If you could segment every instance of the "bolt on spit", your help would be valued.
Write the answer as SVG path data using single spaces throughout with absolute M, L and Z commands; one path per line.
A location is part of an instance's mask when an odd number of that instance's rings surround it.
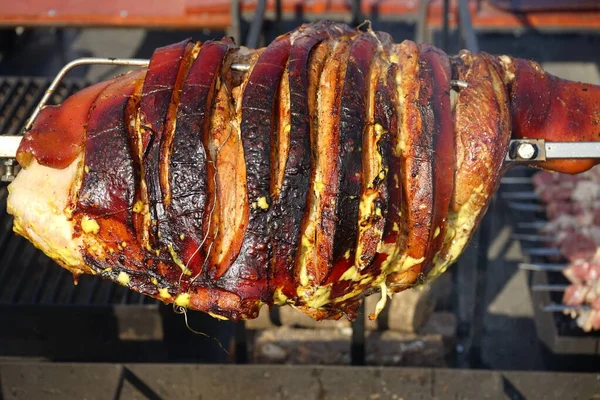
M 2 163 L 4 171 L 0 179 L 1 182 L 11 182 L 15 179 L 14 168 L 17 162 L 13 159 L 4 159 Z

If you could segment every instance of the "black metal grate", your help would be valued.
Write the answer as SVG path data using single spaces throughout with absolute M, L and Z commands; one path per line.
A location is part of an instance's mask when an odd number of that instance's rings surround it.
M 126 305 L 156 304 L 156 300 L 139 294 L 113 283 L 94 276 L 81 276 L 76 286 L 70 273 L 59 266 L 34 247 L 29 241 L 12 233 L 13 217 L 6 212 L 8 190 L 4 184 L 0 189 L 0 304 L 22 304 L 110 306 L 119 304 Z M 19 135 L 27 119 L 49 85 L 51 80 L 41 78 L 2 77 L 0 81 L 0 133 L 8 135 Z M 59 104 L 72 94 L 88 85 L 84 80 L 66 79 L 55 92 L 49 104 Z

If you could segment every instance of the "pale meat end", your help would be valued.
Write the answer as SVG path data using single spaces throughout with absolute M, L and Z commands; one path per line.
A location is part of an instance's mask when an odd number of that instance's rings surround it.
M 81 251 L 83 243 L 82 237 L 74 238 L 75 225 L 73 220 L 69 218 L 68 211 L 71 198 L 71 188 L 80 173 L 82 157 L 78 156 L 66 169 L 56 169 L 38 164 L 34 158 L 27 168 L 22 169 L 16 178 L 8 187 L 9 192 L 7 209 L 14 217 L 14 232 L 30 240 L 34 245 L 71 272 L 78 274 L 85 273 L 94 273 L 84 262 Z

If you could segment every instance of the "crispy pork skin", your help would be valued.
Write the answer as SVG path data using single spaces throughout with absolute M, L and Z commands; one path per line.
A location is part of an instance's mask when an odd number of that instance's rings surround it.
M 325 21 L 303 26 L 277 38 L 265 48 L 255 50 L 237 46 L 229 39 L 196 43 L 189 40 L 156 49 L 147 67 L 87 88 L 56 107 L 46 107 L 23 140 L 17 155 L 23 169 L 9 188 L 8 211 L 15 216 L 14 229 L 71 272 L 95 274 L 177 307 L 204 311 L 217 318 L 237 320 L 257 317 L 261 305 L 292 305 L 313 318 L 356 318 L 363 296 L 380 290 L 382 297 L 372 317 L 384 308 L 387 296 L 435 278 L 459 257 L 484 213 L 497 186 L 512 130 L 516 137 L 541 137 L 551 140 L 597 140 L 598 88 L 559 80 L 544 73 L 537 64 L 511 58 L 463 52 L 452 58 L 433 46 L 406 41 L 397 44 L 386 34 Z M 590 160 L 539 165 L 576 173 L 589 167 Z M 466 81 L 467 87 L 451 89 L 452 79 Z M 577 196 L 590 196 L 582 187 Z

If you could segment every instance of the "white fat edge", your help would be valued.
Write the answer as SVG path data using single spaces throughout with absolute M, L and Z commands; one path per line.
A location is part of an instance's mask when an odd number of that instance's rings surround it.
M 514 80 L 515 76 L 513 72 L 511 72 L 512 66 L 512 58 L 506 55 L 497 56 L 500 63 L 503 67 L 504 73 L 504 81 L 506 82 L 510 82 Z
M 373 319 L 377 318 L 381 312 L 385 307 L 387 303 L 388 295 L 387 290 L 387 286 L 385 282 L 380 283 L 381 298 L 377 303 L 374 312 L 374 317 Z
M 435 265 L 427 277 L 427 281 L 430 282 L 446 271 L 448 267 L 454 263 L 462 253 L 472 235 L 477 219 L 483 209 L 475 204 L 481 202 L 482 197 L 489 197 L 485 191 L 486 183 L 482 183 L 478 187 L 474 188 L 472 193 L 467 202 L 456 212 L 450 212 L 448 216 L 448 225 L 444 239 L 444 244 L 441 251 L 436 254 L 434 259 Z
M 14 231 L 29 240 L 49 257 L 55 260 L 73 272 L 95 274 L 85 263 L 81 251 L 84 246 L 83 236 L 74 238 L 74 221 L 70 219 L 67 211 L 70 201 L 70 193 L 73 182 L 81 168 L 82 155 L 79 155 L 70 165 L 63 169 L 56 169 L 38 164 L 34 158 L 28 167 L 22 169 L 15 179 L 8 187 L 7 211 L 14 216 Z M 85 237 L 85 242 L 93 242 L 89 235 Z

